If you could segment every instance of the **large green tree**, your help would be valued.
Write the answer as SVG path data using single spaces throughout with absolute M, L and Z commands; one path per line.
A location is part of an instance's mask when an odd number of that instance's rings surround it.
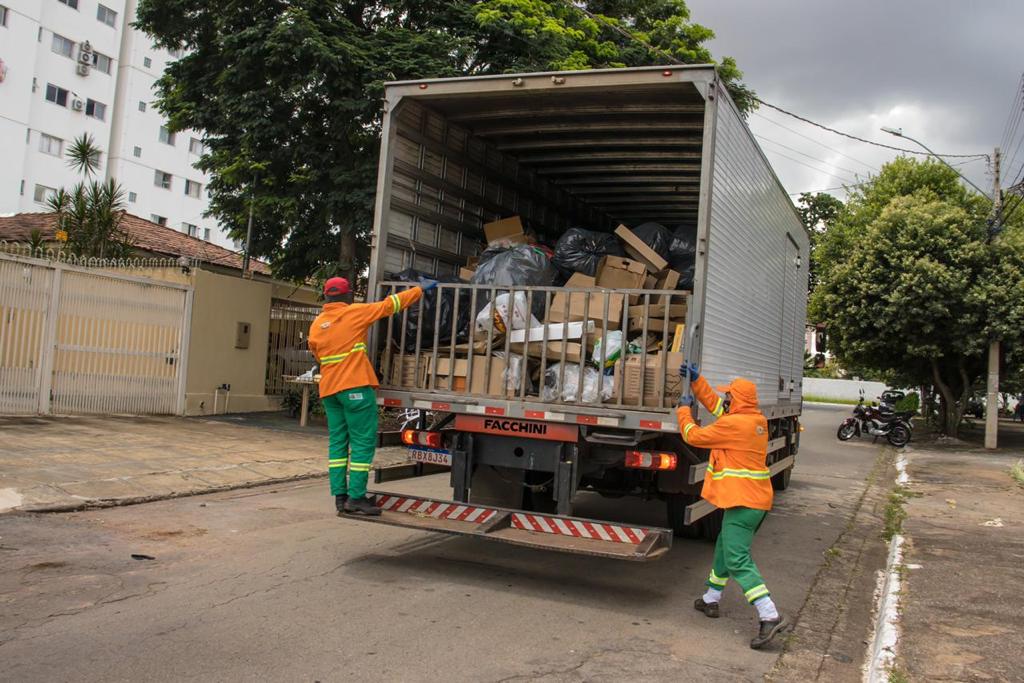
M 817 265 L 818 257 L 817 248 L 822 236 L 841 214 L 844 207 L 843 201 L 825 192 L 810 193 L 806 192 L 800 194 L 797 203 L 797 210 L 810 235 L 810 249 L 808 279 L 808 290 L 812 293 L 818 282 Z
M 955 435 L 968 398 L 983 376 L 988 340 L 1002 339 L 1015 355 L 1024 335 L 1024 250 L 1019 225 L 1010 226 L 1000 239 L 991 241 L 987 221 L 992 206 L 988 198 L 966 191 L 953 171 L 936 162 L 900 158 L 884 166 L 879 175 L 852 193 L 847 205 L 818 245 L 820 282 L 811 299 L 812 317 L 828 324 L 832 348 L 844 365 L 872 369 L 905 386 L 933 385 L 941 398 L 941 425 L 945 433 Z
M 173 129 L 195 128 L 204 131 L 207 150 L 197 165 L 213 175 L 209 185 L 211 213 L 241 239 L 251 205 L 254 210 L 253 253 L 270 259 L 278 275 L 303 279 L 320 271 L 360 273 L 368 255 L 380 131 L 383 83 L 387 80 L 540 70 L 603 68 L 679 62 L 702 63 L 713 61 L 705 45 L 714 33 L 690 20 L 684 0 L 633 0 L 577 3 L 534 0 L 331 2 L 320 0 L 251 0 L 247 2 L 210 3 L 203 0 L 141 0 L 137 24 L 161 46 L 185 50 L 185 55 L 171 63 L 158 84 L 159 106 Z M 727 57 L 718 64 L 723 78 L 744 111 L 753 106 L 752 93 L 743 86 L 735 63 Z

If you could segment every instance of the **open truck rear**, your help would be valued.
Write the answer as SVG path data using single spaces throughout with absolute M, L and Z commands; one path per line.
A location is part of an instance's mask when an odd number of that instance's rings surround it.
M 722 514 L 698 497 L 709 453 L 687 447 L 680 439 L 674 409 L 680 390 L 677 362 L 685 355 L 715 385 L 740 375 L 755 382 L 770 429 L 768 462 L 776 490 L 786 489 L 799 445 L 806 292 L 809 238 L 790 200 L 712 66 L 664 67 L 507 75 L 390 83 L 386 88 L 368 297 L 382 298 L 410 284 L 390 277 L 409 268 L 444 279 L 436 294 L 450 302 L 446 310 L 416 306 L 378 325 L 370 341 L 382 379 L 378 402 L 387 407 L 423 411 L 417 428 L 405 436 L 418 463 L 377 470 L 377 483 L 450 469 L 451 496 L 440 500 L 377 492 L 381 522 L 552 549 L 639 560 L 661 556 L 674 535 L 717 536 Z M 556 286 L 503 286 L 459 283 L 456 276 L 483 248 L 483 224 L 516 215 L 531 233 L 552 241 L 573 225 L 606 232 L 648 221 L 694 229 L 697 247 L 691 288 L 661 290 L 650 276 L 640 287 L 569 290 Z M 644 498 L 666 507 L 665 527 L 640 526 L 619 520 L 574 517 L 574 504 L 589 495 Z M 544 317 L 540 328 L 502 330 L 501 325 L 475 326 L 478 313 L 505 293 L 509 304 L 525 296 L 528 309 Z M 637 352 L 608 363 L 608 329 L 642 340 Z M 571 375 L 587 364 L 611 369 L 597 373 L 600 389 L 571 385 Z M 704 425 L 715 419 L 702 408 L 699 419 Z M 669 319 L 685 315 L 684 329 Z

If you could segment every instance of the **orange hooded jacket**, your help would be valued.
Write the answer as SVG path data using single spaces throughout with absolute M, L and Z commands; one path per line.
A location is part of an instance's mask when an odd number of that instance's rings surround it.
M 368 355 L 367 342 L 367 332 L 372 323 L 399 312 L 419 300 L 423 291 L 418 287 L 413 287 L 375 303 L 351 304 L 332 302 L 324 304 L 322 311 L 312 323 L 309 331 L 308 346 L 320 365 L 319 396 L 324 397 L 356 387 L 379 387 L 379 382 Z
M 770 511 L 772 506 L 773 490 L 766 462 L 768 441 L 768 427 L 766 417 L 759 411 L 756 386 L 747 379 L 737 378 L 730 385 L 717 387 L 719 391 L 731 393 L 732 398 L 729 411 L 723 415 L 723 401 L 702 376 L 691 383 L 694 395 L 717 419 L 708 427 L 699 427 L 694 421 L 689 407 L 677 407 L 677 419 L 685 442 L 696 447 L 712 449 L 701 494 L 704 499 L 719 508 L 743 507 Z

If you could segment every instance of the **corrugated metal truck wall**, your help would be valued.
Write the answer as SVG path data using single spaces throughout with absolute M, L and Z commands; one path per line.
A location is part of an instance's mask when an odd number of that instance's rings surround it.
M 728 95 L 718 87 L 708 242 L 704 285 L 702 369 L 716 383 L 741 375 L 755 382 L 763 405 L 801 401 L 803 334 L 805 316 L 809 238 L 791 202 Z

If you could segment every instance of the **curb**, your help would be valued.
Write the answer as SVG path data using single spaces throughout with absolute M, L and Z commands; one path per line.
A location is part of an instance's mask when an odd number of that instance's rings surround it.
M 213 486 L 199 490 L 183 491 L 175 491 L 170 493 L 109 499 L 94 499 L 73 503 L 19 507 L 0 512 L 0 516 L 11 514 L 25 513 L 42 514 L 75 512 L 132 505 L 231 491 L 327 477 L 327 472 L 320 472 L 256 481 L 248 481 L 232 484 Z

